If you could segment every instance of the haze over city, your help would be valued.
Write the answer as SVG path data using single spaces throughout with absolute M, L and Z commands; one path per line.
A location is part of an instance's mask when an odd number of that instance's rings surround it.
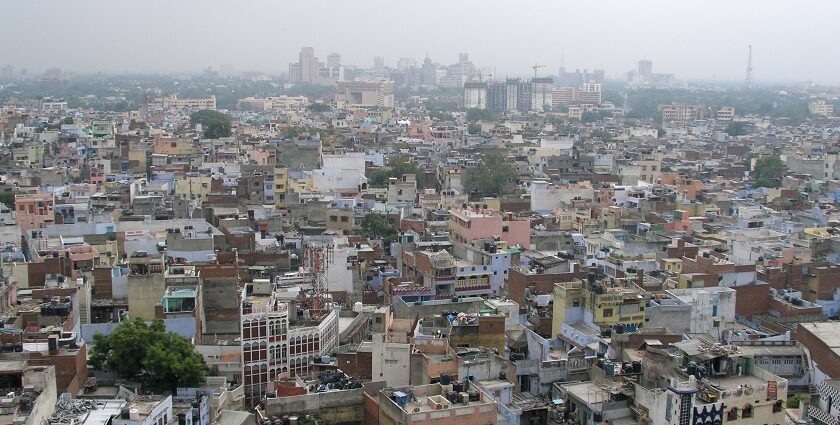
M 382 55 L 390 67 L 402 56 L 422 60 L 427 54 L 437 61 L 454 62 L 459 52 L 468 52 L 477 66 L 494 68 L 497 75 L 528 76 L 531 64 L 545 64 L 547 74 L 558 68 L 564 55 L 566 68 L 603 68 L 609 76 L 619 76 L 634 67 L 636 59 L 652 59 L 658 72 L 672 72 L 680 78 L 726 81 L 743 81 L 748 47 L 751 43 L 757 83 L 803 81 L 837 83 L 838 59 L 833 20 L 840 14 L 840 3 L 821 0 L 794 7 L 788 1 L 712 1 L 700 2 L 648 1 L 557 2 L 549 1 L 426 1 L 407 8 L 403 2 L 381 1 L 342 2 L 212 1 L 120 1 L 95 0 L 82 2 L 47 1 L 6 1 L 2 6 L 4 18 L 0 36 L 9 41 L 1 49 L 4 63 L 37 71 L 56 66 L 71 72 L 141 73 L 193 72 L 230 63 L 238 70 L 256 70 L 279 75 L 296 56 L 301 46 L 313 46 L 321 57 L 333 51 L 342 54 L 344 63 L 370 67 L 374 55 Z

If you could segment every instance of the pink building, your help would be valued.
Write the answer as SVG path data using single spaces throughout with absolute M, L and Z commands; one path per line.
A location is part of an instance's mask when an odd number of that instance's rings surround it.
M 54 199 L 52 194 L 42 194 L 24 194 L 15 196 L 15 205 L 17 220 L 22 231 L 41 228 L 48 224 L 54 224 Z
M 514 219 L 512 214 L 508 213 L 503 215 L 487 210 L 461 209 L 454 209 L 450 211 L 449 229 L 456 241 L 468 244 L 477 239 L 490 239 L 498 237 L 505 241 L 511 246 L 518 245 L 526 249 L 530 247 L 530 222 L 526 220 Z

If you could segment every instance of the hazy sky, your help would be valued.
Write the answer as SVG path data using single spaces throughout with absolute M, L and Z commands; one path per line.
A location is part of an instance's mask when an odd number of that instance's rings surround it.
M 457 62 L 458 52 L 467 52 L 477 66 L 495 66 L 496 75 L 530 75 L 533 63 L 548 65 L 541 72 L 556 73 L 564 49 L 566 68 L 604 68 L 608 75 L 619 75 L 633 68 L 637 59 L 648 58 L 654 61 L 654 72 L 673 72 L 679 77 L 742 81 L 746 75 L 747 45 L 752 43 L 756 82 L 797 81 L 840 82 L 840 47 L 836 30 L 840 4 L 837 0 L 813 1 L 773 0 L 561 1 L 365 0 L 345 1 L 230 0 L 0 0 L 0 63 L 37 70 L 55 66 L 71 71 L 136 72 L 195 71 L 229 62 L 238 70 L 259 70 L 274 73 L 284 72 L 304 44 L 315 47 L 316 54 L 323 62 L 329 52 L 340 52 L 343 63 L 371 67 L 374 55 L 384 55 L 387 65 L 394 66 L 398 57 L 414 57 L 420 62 L 428 52 L 434 61 L 447 64 Z

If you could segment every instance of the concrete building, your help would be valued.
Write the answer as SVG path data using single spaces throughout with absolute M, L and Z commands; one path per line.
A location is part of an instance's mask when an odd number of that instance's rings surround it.
M 488 87 L 487 83 L 481 82 L 466 82 L 464 85 L 463 104 L 466 109 L 471 109 L 475 108 L 480 109 L 487 109 L 488 101 L 487 97 L 488 95 Z
M 342 108 L 351 107 L 369 107 L 394 108 L 394 96 L 393 92 L 394 84 L 392 81 L 384 80 L 377 82 L 353 81 L 339 81 L 336 85 L 336 93 L 335 97 L 337 106 Z
M 201 110 L 205 109 L 214 110 L 216 109 L 216 99 L 215 95 L 211 95 L 207 98 L 179 99 L 176 95 L 164 96 L 160 101 L 161 106 L 164 110 L 174 108 L 197 109 Z
M 405 174 L 399 178 L 394 177 L 389 178 L 388 185 L 387 200 L 388 204 L 398 206 L 413 206 L 415 203 L 417 192 L 416 176 L 413 174 Z
M 646 309 L 646 327 L 665 328 L 676 334 L 693 333 L 707 333 L 719 338 L 723 337 L 723 332 L 730 325 L 735 324 L 735 309 L 736 291 L 730 288 L 720 287 L 666 290 L 663 297 L 650 300 L 649 304 Z
M 54 205 L 54 199 L 52 194 L 25 194 L 23 195 L 15 195 L 15 209 L 17 217 L 17 221 L 20 227 L 21 231 L 24 231 L 41 228 L 54 223 L 55 217 L 53 209 Z
M 512 214 L 504 215 L 487 210 L 463 209 L 454 209 L 450 211 L 449 229 L 455 241 L 469 244 L 478 239 L 490 239 L 499 238 L 510 246 L 530 247 L 530 221 L 523 219 L 515 219 Z
M 393 388 L 387 388 L 380 391 L 379 402 L 379 423 L 383 425 L 429 425 L 441 423 L 457 423 L 465 425 L 495 425 L 497 421 L 497 401 L 468 381 L 458 384 L 459 392 L 452 392 L 454 385 L 450 383 L 438 383 L 411 387 L 406 390 Z
M 831 117 L 834 113 L 834 105 L 830 103 L 823 99 L 820 99 L 809 102 L 808 106 L 809 112 L 813 115 L 818 115 L 826 117 Z
M 544 78 L 535 78 L 531 80 L 531 110 L 541 112 L 551 109 L 553 104 L 552 93 L 553 80 L 549 77 Z

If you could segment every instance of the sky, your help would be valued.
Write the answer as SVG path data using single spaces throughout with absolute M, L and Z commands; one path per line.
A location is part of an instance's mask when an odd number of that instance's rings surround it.
M 237 71 L 255 70 L 276 74 L 286 71 L 302 46 L 312 46 L 322 62 L 331 51 L 342 54 L 342 64 L 371 67 L 375 55 L 385 56 L 386 65 L 395 66 L 399 57 L 413 57 L 420 63 L 427 54 L 438 64 L 457 63 L 459 52 L 466 52 L 477 66 L 494 68 L 494 75 L 532 76 L 532 64 L 546 65 L 540 73 L 556 73 L 563 56 L 566 68 L 604 69 L 608 76 L 621 76 L 643 58 L 653 60 L 654 72 L 674 73 L 678 78 L 743 82 L 746 72 L 748 45 L 753 45 L 754 78 L 757 83 L 814 81 L 820 83 L 840 83 L 840 46 L 836 32 L 836 17 L 840 15 L 840 2 L 833 0 L 666 0 L 574 0 L 483 0 L 357 0 L 353 1 L 301 0 L 1 0 L 0 63 L 36 71 L 54 67 L 76 72 L 134 73 L 198 72 L 209 66 L 217 69 L 222 64 L 232 64 Z

